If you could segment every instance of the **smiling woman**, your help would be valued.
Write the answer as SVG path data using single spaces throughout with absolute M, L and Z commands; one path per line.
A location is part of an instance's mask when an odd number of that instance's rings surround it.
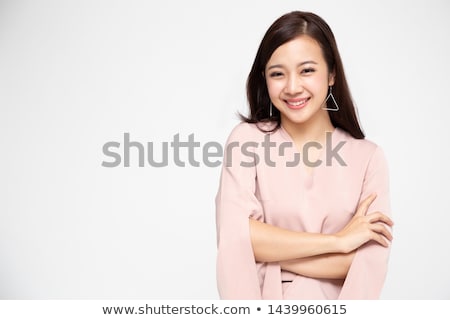
M 288 132 L 293 133 L 301 128 L 302 131 L 307 130 L 306 125 L 311 124 L 321 123 L 320 130 L 333 131 L 333 126 L 327 112 L 323 107 L 327 96 L 327 89 L 334 84 L 334 71 L 329 71 L 319 45 L 313 38 L 306 36 L 300 36 L 278 47 L 273 53 L 267 64 L 265 72 L 267 85 L 269 96 L 273 104 L 280 111 L 280 119 L 284 127 Z M 303 126 L 298 126 L 298 124 L 303 124 Z
M 252 149 L 244 154 L 240 149 L 225 148 L 225 164 L 232 157 L 232 165 L 223 167 L 216 202 L 218 256 L 217 261 L 217 277 L 220 296 L 224 299 L 376 299 L 380 295 L 385 279 L 392 235 L 391 229 L 388 170 L 382 149 L 374 143 L 365 139 L 357 118 L 333 34 L 326 22 L 313 13 L 295 11 L 282 16 L 272 24 L 262 40 L 248 78 L 247 91 L 250 115 L 234 128 L 227 141 L 227 146 L 252 142 Z M 309 162 L 298 162 L 293 166 L 286 163 L 307 146 L 318 146 L 308 154 Z M 329 156 L 330 150 L 338 150 L 343 161 L 321 161 Z M 254 157 L 253 166 L 241 166 L 237 160 L 250 156 Z M 277 154 L 266 145 L 290 145 Z M 270 154 L 271 165 L 257 160 Z M 326 141 L 330 148 L 322 149 Z

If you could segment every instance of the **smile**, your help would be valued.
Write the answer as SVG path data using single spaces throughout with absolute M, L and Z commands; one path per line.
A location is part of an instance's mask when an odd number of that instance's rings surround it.
M 304 107 L 306 105 L 310 98 L 304 98 L 302 99 L 293 99 L 285 100 L 286 105 L 291 109 L 300 109 Z

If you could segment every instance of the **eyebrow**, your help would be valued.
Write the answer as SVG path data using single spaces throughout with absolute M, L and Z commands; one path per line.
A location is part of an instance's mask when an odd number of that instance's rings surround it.
M 305 61 L 298 64 L 297 67 L 299 67 L 306 64 L 316 64 L 317 66 L 317 62 L 310 60 L 309 61 Z M 268 68 L 267 70 L 269 70 L 275 68 L 281 68 L 284 66 L 281 64 L 276 64 L 278 65 L 273 65 Z

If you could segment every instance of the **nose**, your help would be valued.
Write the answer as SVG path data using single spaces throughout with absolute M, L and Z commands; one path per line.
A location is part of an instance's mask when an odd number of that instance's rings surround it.
M 302 92 L 303 90 L 303 86 L 302 81 L 299 76 L 295 74 L 292 74 L 288 77 L 284 92 L 290 95 L 294 95 Z

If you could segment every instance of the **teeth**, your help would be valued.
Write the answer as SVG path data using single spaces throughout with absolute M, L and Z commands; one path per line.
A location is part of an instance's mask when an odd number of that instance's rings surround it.
M 305 103 L 306 101 L 306 99 L 296 102 L 289 102 L 289 104 L 294 106 L 298 106 Z

